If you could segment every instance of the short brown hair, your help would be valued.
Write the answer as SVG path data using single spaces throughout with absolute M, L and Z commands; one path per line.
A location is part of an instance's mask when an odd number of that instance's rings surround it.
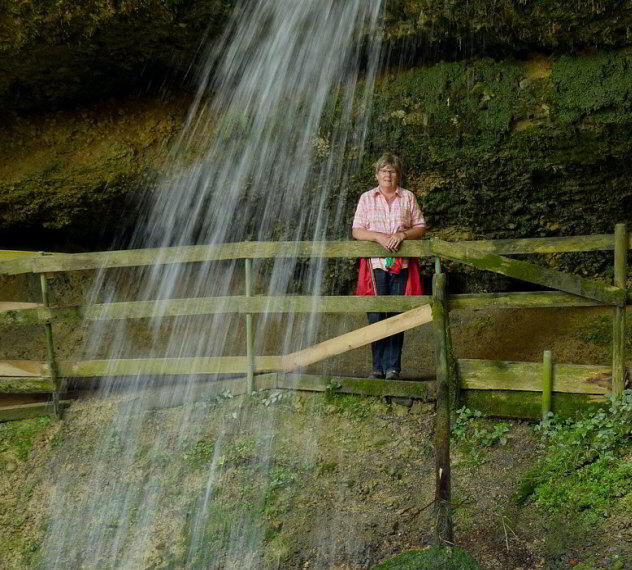
M 376 174 L 383 168 L 386 166 L 390 166 L 396 170 L 398 179 L 401 179 L 402 171 L 402 166 L 401 159 L 396 155 L 392 153 L 384 153 L 374 164 Z

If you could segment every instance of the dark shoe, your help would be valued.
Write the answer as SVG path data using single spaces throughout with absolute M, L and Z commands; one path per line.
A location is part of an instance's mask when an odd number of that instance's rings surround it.
M 398 371 L 394 370 L 390 370 L 388 371 L 387 371 L 385 376 L 386 380 L 399 380 L 400 378 L 400 374 Z
M 379 371 L 372 371 L 368 376 L 369 379 L 384 379 L 385 376 L 383 372 Z

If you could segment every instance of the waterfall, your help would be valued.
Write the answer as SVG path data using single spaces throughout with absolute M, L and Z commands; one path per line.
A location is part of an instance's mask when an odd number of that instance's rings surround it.
M 146 197 L 139 225 L 127 247 L 142 248 L 247 241 L 318 241 L 348 237 L 346 188 L 362 155 L 374 83 L 380 59 L 380 0 L 241 0 L 222 37 L 207 52 L 198 79 L 198 89 L 183 130 L 170 155 L 173 165 L 156 190 Z M 42 554 L 43 568 L 150 568 L 157 536 L 188 535 L 178 564 L 193 568 L 264 568 L 261 550 L 264 534 L 256 516 L 261 504 L 242 504 L 227 525 L 217 524 L 223 545 L 211 544 L 208 529 L 212 518 L 223 516 L 214 504 L 224 449 L 230 445 L 231 422 L 250 422 L 246 406 L 214 407 L 224 427 L 207 451 L 203 490 L 193 505 L 181 506 L 173 485 L 187 485 L 186 470 L 178 464 L 196 443 L 208 409 L 198 404 L 200 378 L 194 375 L 176 383 L 165 377 L 142 376 L 100 381 L 107 427 L 92 447 L 93 460 L 78 483 L 75 473 L 57 471 L 52 514 Z M 83 358 L 103 358 L 211 356 L 238 354 L 242 347 L 232 346 L 237 318 L 221 314 L 173 320 L 156 313 L 149 324 L 142 355 L 129 353 L 137 343 L 134 321 L 95 322 L 91 324 Z M 140 270 L 102 271 L 96 279 L 91 301 L 110 302 L 119 299 L 121 290 L 135 290 L 135 300 L 231 295 L 242 277 L 242 266 L 235 261 L 161 265 L 158 257 L 154 266 Z M 322 291 L 324 261 L 305 263 L 290 255 L 282 259 L 253 262 L 261 293 L 282 294 L 292 289 L 316 296 Z M 278 355 L 312 344 L 320 322 L 316 311 L 304 318 L 286 314 L 280 329 L 274 315 L 263 315 L 257 319 L 255 345 L 261 351 L 269 326 L 279 329 Z M 169 429 L 147 411 L 142 395 L 159 386 L 166 406 L 172 399 L 184 402 L 176 424 Z M 257 455 L 263 472 L 269 472 L 273 453 L 275 414 L 272 409 L 255 428 Z M 308 428 L 302 438 L 307 455 L 315 453 Z M 119 397 L 123 386 L 135 397 Z M 335 117 L 325 129 L 322 117 Z M 141 461 L 150 461 L 147 470 L 139 467 Z

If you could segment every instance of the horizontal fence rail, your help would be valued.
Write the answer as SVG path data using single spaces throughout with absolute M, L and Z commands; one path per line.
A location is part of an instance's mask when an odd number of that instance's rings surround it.
M 377 244 L 353 241 L 334 242 L 241 242 L 211 245 L 182 246 L 167 248 L 72 254 L 60 254 L 52 256 L 36 256 L 31 252 L 24 252 L 22 257 L 0 261 L 0 275 L 13 275 L 26 273 L 53 272 L 193 262 L 239 259 L 312 257 L 317 258 L 345 258 L 383 256 L 384 250 Z M 478 251 L 502 255 L 548 253 L 560 253 L 614 250 L 614 237 L 611 233 L 593 235 L 547 238 L 531 238 L 450 242 L 465 247 L 475 247 Z M 398 252 L 389 255 L 399 257 L 423 257 L 434 256 L 430 240 L 405 241 Z M 628 248 L 632 250 L 632 237 L 628 242 Z
M 0 325 L 39 324 L 54 321 L 86 320 L 90 321 L 211 315 L 216 314 L 311 313 L 360 313 L 372 311 L 385 312 L 398 312 L 405 311 L 431 303 L 431 295 L 415 296 L 392 296 L 386 297 L 364 296 L 325 296 L 321 297 L 299 296 L 234 296 L 127 302 L 47 308 L 40 306 L 22 309 L 3 310 L 0 303 Z M 532 292 L 462 294 L 448 295 L 448 302 L 450 310 L 467 309 L 473 310 L 487 308 L 542 308 L 603 306 L 602 302 L 568 293 L 552 291 Z
M 203 378 L 221 374 L 234 376 L 218 382 L 227 382 L 241 394 L 255 389 L 301 389 L 321 391 L 333 389 L 330 378 L 297 373 L 313 362 L 361 346 L 387 333 L 366 327 L 291 354 L 255 357 L 250 344 L 246 356 L 143 358 L 77 361 L 59 360 L 55 357 L 51 324 L 60 321 L 99 321 L 199 316 L 231 313 L 243 315 L 252 322 L 252 315 L 267 313 L 335 313 L 392 312 L 401 314 L 379 324 L 387 329 L 398 326 L 404 330 L 432 321 L 432 296 L 252 296 L 251 260 L 269 258 L 351 258 L 384 256 L 384 250 L 378 244 L 354 241 L 331 242 L 246 242 L 76 254 L 39 254 L 34 252 L 0 251 L 0 275 L 39 274 L 43 293 L 42 303 L 0 301 L 0 325 L 42 325 L 49 333 L 49 361 L 0 361 L 0 393 L 55 393 L 55 414 L 68 403 L 58 399 L 63 390 L 57 379 L 107 377 L 199 375 Z M 615 233 L 583 236 L 447 242 L 437 239 L 404 242 L 395 257 L 433 257 L 446 259 L 557 290 L 513 293 L 487 293 L 448 295 L 444 306 L 448 311 L 490 308 L 540 308 L 610 306 L 621 316 L 618 327 L 624 332 L 624 310 L 632 295 L 625 290 L 626 252 L 632 248 L 632 236 L 628 236 L 624 224 L 618 225 Z M 120 302 L 92 305 L 48 306 L 47 277 L 57 272 L 232 260 L 245 259 L 246 295 Z M 607 392 L 623 390 L 625 367 L 623 347 L 616 348 L 613 367 L 556 364 L 548 395 L 543 392 L 542 363 L 459 360 L 460 386 L 466 404 L 486 393 L 509 401 L 519 397 L 532 415 L 536 394 L 543 393 L 542 401 L 553 396 L 554 406 L 586 400 L 601 402 Z M 618 276 L 614 286 L 504 256 L 520 254 L 544 254 L 614 250 Z M 427 398 L 430 393 L 425 383 L 386 383 L 373 380 L 336 378 L 337 391 L 352 393 L 402 395 Z M 22 411 L 26 415 L 51 408 L 47 402 Z M 614 342 L 623 345 L 623 336 Z

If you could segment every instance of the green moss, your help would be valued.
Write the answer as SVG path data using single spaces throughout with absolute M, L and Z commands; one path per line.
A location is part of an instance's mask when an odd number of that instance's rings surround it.
M 493 391 L 461 390 L 460 395 L 460 402 L 469 408 L 479 410 L 487 416 L 495 416 L 531 419 L 538 419 L 542 417 L 541 398 L 541 393 L 537 392 L 503 391 Z M 564 417 L 572 417 L 607 407 L 608 403 L 606 398 L 579 394 L 552 393 L 552 407 L 555 414 Z
M 481 570 L 481 566 L 474 560 L 470 554 L 466 551 L 459 547 L 446 547 L 436 546 L 426 550 L 418 551 L 407 551 L 386 562 L 380 564 L 373 567 L 373 570 Z
M 51 425 L 54 420 L 49 417 L 44 417 L 12 422 L 0 423 L 0 454 L 6 452 L 10 453 L 20 460 L 25 460 L 32 448 L 35 440 L 39 434 Z
M 563 124 L 571 124 L 583 120 L 595 124 L 629 124 L 632 110 L 632 86 L 629 80 L 632 63 L 632 53 L 626 51 L 618 53 L 603 53 L 580 58 L 564 56 L 559 59 L 553 68 L 552 79 L 556 88 L 554 99 L 555 117 Z

